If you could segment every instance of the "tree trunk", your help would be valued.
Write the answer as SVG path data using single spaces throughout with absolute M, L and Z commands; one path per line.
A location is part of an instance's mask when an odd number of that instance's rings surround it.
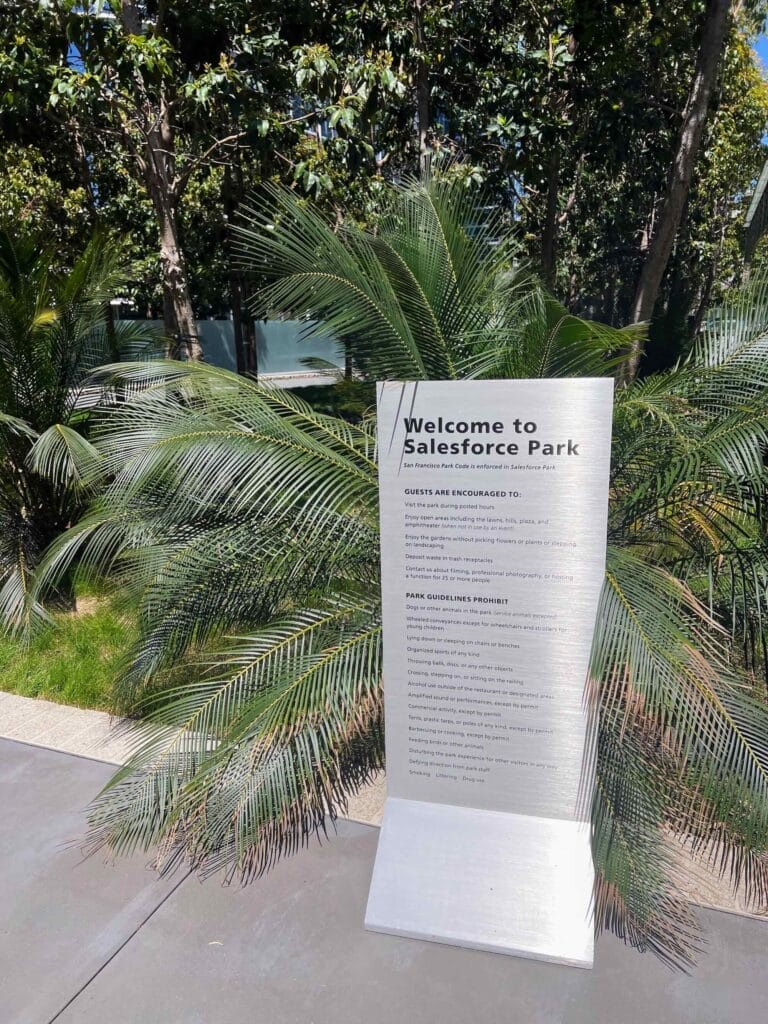
M 160 258 L 164 303 L 165 330 L 172 340 L 171 357 L 198 361 L 203 358 L 188 286 L 184 256 L 178 241 L 176 209 L 167 195 L 157 194 L 155 185 L 153 200 L 158 221 L 160 240 Z
M 242 297 L 244 292 L 241 275 L 235 270 L 230 256 L 228 260 L 228 278 L 236 365 L 238 374 L 243 375 L 250 370 L 246 320 L 249 315 Z M 225 169 L 222 185 L 222 198 L 224 211 L 227 222 L 230 226 L 234 222 L 236 208 L 235 185 L 232 167 L 228 165 Z M 224 236 L 220 243 L 226 247 L 228 241 Z
M 682 117 L 682 125 L 666 194 L 641 272 L 634 300 L 632 319 L 634 323 L 651 320 L 663 278 L 681 221 L 706 121 L 710 99 L 726 36 L 731 0 L 709 0 L 694 77 Z M 630 379 L 636 375 L 642 353 L 642 342 L 638 340 L 633 343 L 632 355 L 626 370 Z
M 248 360 L 249 354 L 247 350 L 244 320 L 244 305 L 242 299 L 242 289 L 239 276 L 236 271 L 230 268 L 228 273 L 231 305 L 234 342 L 237 371 L 241 376 L 248 371 Z
M 246 359 L 246 372 L 258 379 L 258 351 L 254 320 L 246 306 L 244 306 L 243 331 L 244 348 Z
M 163 95 L 160 104 L 160 110 L 156 122 L 146 135 L 145 176 L 157 219 L 160 245 L 160 258 L 164 305 L 165 330 L 171 341 L 171 357 L 198 361 L 203 358 L 188 283 L 185 258 L 179 240 L 177 207 L 178 199 L 175 189 L 175 141 L 170 119 L 169 107 Z
M 553 291 L 555 282 L 556 270 L 556 248 L 558 225 L 559 165 L 559 154 L 556 148 L 550 158 L 548 167 L 545 218 L 542 234 L 541 253 L 541 264 L 543 281 L 549 290 Z
M 153 205 L 158 227 L 165 331 L 170 340 L 170 355 L 175 358 L 202 360 L 202 353 L 189 290 L 185 259 L 179 240 L 177 208 L 179 197 L 175 172 L 175 139 L 170 113 L 170 103 L 165 86 L 161 83 L 159 100 L 150 100 L 139 77 L 135 85 L 143 100 L 149 123 L 143 132 L 143 153 L 138 161 Z M 137 0 L 121 0 L 120 10 L 121 22 L 126 34 L 139 35 L 143 33 L 142 12 Z
M 719 225 L 719 233 L 718 243 L 712 256 L 691 323 L 690 335 L 693 340 L 699 335 L 708 309 L 709 309 L 717 273 L 724 245 L 726 230 L 726 221 L 728 205 L 726 199 L 722 203 L 718 203 L 717 214 Z
M 576 201 L 578 188 L 586 153 L 582 152 L 576 164 L 572 191 L 563 213 L 559 213 L 559 195 L 561 171 L 560 157 L 562 148 L 556 137 L 547 166 L 546 204 L 541 246 L 541 264 L 543 281 L 552 292 L 556 284 L 558 232 L 560 225 L 565 223 Z M 566 68 L 563 85 L 555 102 L 556 110 L 565 112 L 569 106 L 571 73 Z M 575 32 L 571 32 L 568 38 L 568 51 L 571 57 L 575 57 L 578 46 Z
M 120 360 L 120 353 L 117 338 L 114 311 L 110 301 L 107 301 L 104 306 L 104 312 L 105 332 L 109 349 L 110 359 L 114 364 Z
M 134 36 L 140 36 L 142 33 L 142 13 L 136 0 L 120 0 L 121 14 L 121 21 L 124 28 L 127 33 Z
M 247 302 L 244 275 L 233 268 L 231 257 L 228 259 L 230 288 L 232 299 L 233 325 L 237 355 L 238 373 L 250 375 L 258 379 L 258 354 L 254 320 Z M 238 204 L 243 198 L 245 190 L 241 160 L 241 152 L 239 148 L 231 165 L 226 167 L 223 185 L 223 199 L 225 212 L 230 226 L 234 221 Z
M 160 246 L 161 277 L 163 293 L 163 309 L 166 334 L 170 340 L 169 357 L 199 361 L 203 359 L 187 279 L 184 255 L 179 242 L 176 203 L 166 171 L 166 154 L 159 151 L 160 147 L 150 133 L 147 142 L 146 180 L 157 221 Z
M 426 170 L 429 160 L 430 151 L 429 140 L 430 116 L 430 90 L 429 75 L 425 57 L 425 46 L 423 16 L 423 10 L 426 0 L 414 0 L 414 35 L 416 47 L 418 51 L 415 86 L 416 96 L 416 131 L 418 144 L 419 168 L 422 173 Z

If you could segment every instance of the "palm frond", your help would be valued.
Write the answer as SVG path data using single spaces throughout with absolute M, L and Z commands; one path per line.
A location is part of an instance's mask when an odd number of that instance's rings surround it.
M 58 488 L 75 487 L 81 489 L 93 486 L 99 480 L 101 458 L 97 449 L 77 431 L 63 424 L 54 424 L 41 434 L 29 450 L 26 461 L 30 468 L 36 473 L 52 482 Z
M 53 545 L 38 569 L 33 602 L 71 571 L 111 574 L 140 604 L 141 634 L 118 688 L 129 711 L 144 715 L 133 758 L 92 807 L 90 843 L 120 852 L 152 848 L 161 867 L 186 858 L 204 872 L 221 868 L 249 879 L 324 829 L 354 790 L 382 766 L 376 434 L 372 415 L 356 425 L 316 411 L 300 398 L 204 365 L 140 361 L 104 367 L 91 379 L 111 395 L 88 435 L 105 482 L 86 517 Z M 768 892 L 768 703 L 751 670 L 766 672 L 768 577 L 765 507 L 767 285 L 758 281 L 711 319 L 697 352 L 672 370 L 616 390 L 609 514 L 609 555 L 589 674 L 600 721 L 593 827 L 597 922 L 677 967 L 689 963 L 700 943 L 669 849 L 670 840 L 711 859 L 748 898 L 761 902 Z M 260 311 L 308 319 L 308 331 L 329 331 L 344 345 L 362 376 L 385 378 L 600 375 L 613 372 L 639 328 L 617 330 L 574 317 L 544 293 L 521 263 L 513 228 L 474 191 L 435 174 L 394 188 L 375 234 L 348 224 L 335 231 L 316 210 L 289 193 L 269 186 L 245 209 L 234 243 L 240 265 L 272 280 L 256 301 Z M 64 480 L 89 479 L 91 450 L 82 448 L 82 466 L 50 437 L 41 444 L 40 467 Z M 21 307 L 0 304 L 0 351 L 9 324 L 22 322 Z
M 181 849 L 194 862 L 215 871 L 222 864 L 247 876 L 261 871 L 276 858 L 325 828 L 326 818 L 345 806 L 347 795 L 382 767 L 383 755 L 379 657 L 380 629 L 372 606 L 342 599 L 309 610 L 242 640 L 207 666 L 208 679 L 167 694 L 142 725 L 140 746 L 131 761 L 114 778 L 93 807 L 90 843 L 123 852 L 159 846 L 158 861 L 174 863 Z M 206 809 L 204 820 L 199 815 L 201 799 Z M 150 805 L 160 813 L 146 814 Z

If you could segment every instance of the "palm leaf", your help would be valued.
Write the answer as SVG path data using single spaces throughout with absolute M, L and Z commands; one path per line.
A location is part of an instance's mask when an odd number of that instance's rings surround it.
M 76 564 L 82 572 L 110 573 L 140 602 L 141 634 L 119 689 L 129 709 L 142 716 L 135 754 L 91 808 L 90 843 L 119 852 L 152 848 L 161 867 L 188 860 L 198 868 L 251 877 L 323 830 L 349 797 L 382 763 L 375 422 L 370 416 L 357 426 L 317 412 L 299 398 L 203 365 L 136 362 L 106 367 L 93 379 L 113 396 L 89 435 L 106 482 L 87 516 L 52 547 L 38 570 L 35 600 Z M 748 668 L 764 664 L 767 570 L 764 510 L 766 287 L 757 283 L 710 320 L 700 349 L 674 370 L 617 390 L 610 489 L 608 564 L 591 659 L 591 694 L 601 711 L 593 824 L 597 922 L 679 967 L 695 956 L 699 940 L 668 850 L 673 839 L 705 855 L 754 901 L 768 893 L 768 723 L 766 702 Z M 279 188 L 267 188 L 246 208 L 234 242 L 240 265 L 272 279 L 256 303 L 261 312 L 310 318 L 310 330 L 330 331 L 345 345 L 361 375 L 391 377 L 606 375 L 623 357 L 634 334 L 576 319 L 546 295 L 519 263 L 516 243 L 502 213 L 485 210 L 482 195 L 434 176 L 397 186 L 374 234 L 349 225 L 335 232 L 315 209 Z

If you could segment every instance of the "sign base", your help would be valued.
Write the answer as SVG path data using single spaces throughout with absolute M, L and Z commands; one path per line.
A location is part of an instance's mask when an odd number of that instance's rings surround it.
M 394 798 L 387 799 L 364 925 L 370 930 L 587 968 L 593 966 L 594 934 L 592 910 L 593 868 L 587 823 Z

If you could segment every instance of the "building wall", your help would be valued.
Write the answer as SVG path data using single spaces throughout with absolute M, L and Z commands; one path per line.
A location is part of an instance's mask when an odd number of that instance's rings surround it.
M 344 369 L 344 350 L 334 338 L 318 335 L 307 337 L 313 326 L 312 321 L 258 321 L 255 326 L 257 355 L 257 370 L 260 375 L 305 375 L 317 384 L 318 369 L 306 365 L 306 359 L 321 360 L 332 367 Z M 236 362 L 233 325 L 231 320 L 198 320 L 197 324 L 205 361 L 217 366 L 236 372 Z M 162 321 L 157 321 L 157 329 L 160 334 L 163 329 Z M 329 380 L 333 379 L 333 370 L 329 369 L 326 374 Z

